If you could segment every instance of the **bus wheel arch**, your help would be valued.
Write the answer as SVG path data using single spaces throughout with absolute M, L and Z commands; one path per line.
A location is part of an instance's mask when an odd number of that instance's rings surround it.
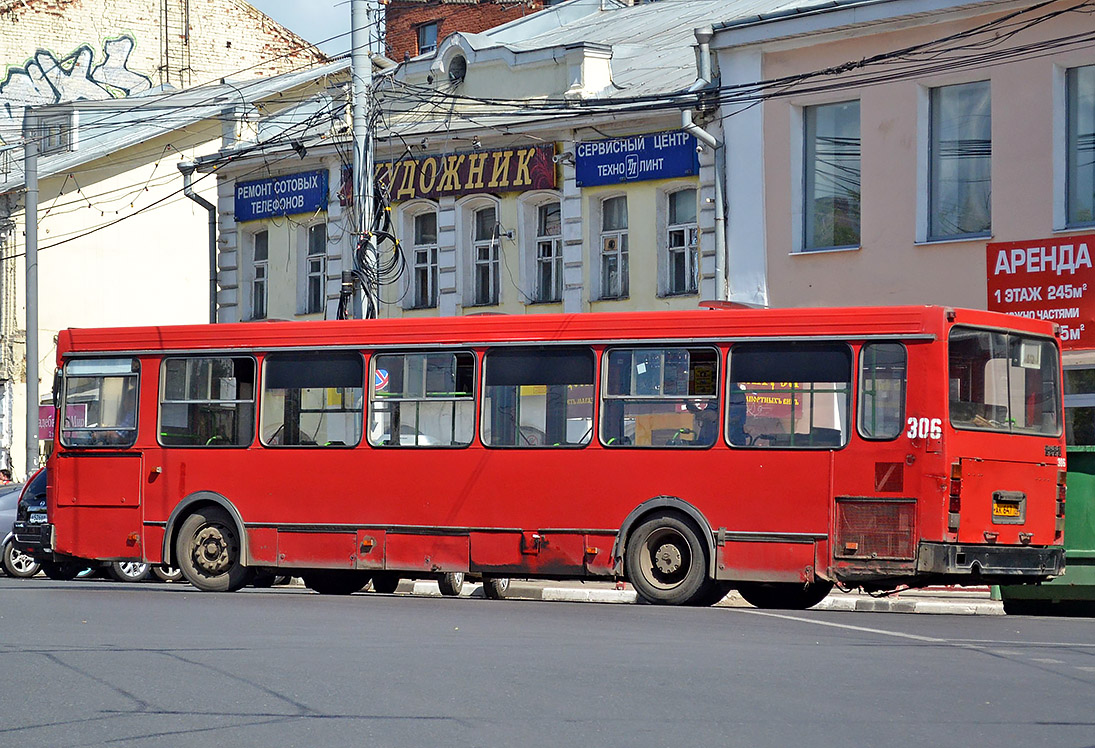
M 235 523 L 239 535 L 241 558 L 246 559 L 250 558 L 248 541 L 244 523 L 237 509 L 226 497 L 212 491 L 199 491 L 185 497 L 172 511 L 166 524 L 162 548 L 162 560 L 165 565 L 177 567 L 176 548 L 178 532 L 183 521 L 190 515 L 208 506 L 217 506 L 226 511 Z
M 676 497 L 660 496 L 643 503 L 627 517 L 618 536 L 615 552 L 618 573 L 623 571 L 640 596 L 650 602 L 662 604 L 697 604 L 697 599 L 707 596 L 713 577 L 714 547 L 709 523 L 695 507 Z
M 173 539 L 173 561 L 192 585 L 203 591 L 235 591 L 245 586 L 253 575 L 253 569 L 244 563 L 247 557 L 246 534 L 238 515 L 219 501 L 206 501 L 199 499 L 188 503 L 185 509 L 172 516 L 178 523 L 171 523 L 171 532 L 164 535 Z

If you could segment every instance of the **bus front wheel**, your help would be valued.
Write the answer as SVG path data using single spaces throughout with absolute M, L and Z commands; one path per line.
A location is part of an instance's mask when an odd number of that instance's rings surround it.
M 671 605 L 688 605 L 706 592 L 705 548 L 693 524 L 677 514 L 666 513 L 653 515 L 640 524 L 630 535 L 625 552 L 625 566 L 628 578 L 639 595 L 649 603 Z
M 176 542 L 176 555 L 179 567 L 188 581 L 201 591 L 237 591 L 251 580 L 252 570 L 243 565 L 241 559 L 241 545 L 238 530 L 230 515 L 220 507 L 206 507 L 188 516 L 181 525 Z

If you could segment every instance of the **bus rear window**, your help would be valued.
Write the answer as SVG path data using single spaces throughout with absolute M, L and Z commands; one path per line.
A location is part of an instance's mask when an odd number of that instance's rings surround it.
M 951 331 L 949 343 L 949 389 L 950 423 L 957 428 L 1057 436 L 1062 431 L 1058 413 L 1061 409 L 1058 354 L 1054 341 L 1002 332 L 956 328 Z
M 104 446 L 132 446 L 136 440 L 137 426 L 138 361 L 131 358 L 70 360 L 64 367 L 64 399 L 61 410 L 63 419 L 60 431 L 62 444 L 71 447 Z

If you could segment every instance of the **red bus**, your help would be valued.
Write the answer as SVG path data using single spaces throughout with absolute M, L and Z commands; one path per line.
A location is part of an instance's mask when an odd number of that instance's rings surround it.
M 56 394 L 61 422 L 48 464 L 48 522 L 38 528 L 43 546 L 64 557 L 177 565 L 202 590 L 238 590 L 257 570 L 302 576 L 309 587 L 330 594 L 393 587 L 393 580 L 466 572 L 491 581 L 508 577 L 626 580 L 650 603 L 709 604 L 733 589 L 758 606 L 801 608 L 818 603 L 834 584 L 876 591 L 931 584 L 1034 583 L 1059 575 L 1063 567 L 1064 449 L 1060 351 L 1053 324 L 981 311 L 935 307 L 745 310 L 715 303 L 694 311 L 241 324 L 66 330 L 59 335 Z

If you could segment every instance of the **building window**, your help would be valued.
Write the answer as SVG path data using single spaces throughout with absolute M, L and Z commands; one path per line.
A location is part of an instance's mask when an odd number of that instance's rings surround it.
M 629 273 L 628 262 L 628 220 L 626 196 L 618 196 L 604 199 L 601 204 L 601 230 L 600 239 L 601 299 L 625 298 L 629 295 L 628 280 Z
M 436 50 L 438 39 L 438 22 L 435 21 L 423 24 L 417 27 L 417 40 L 418 54 L 425 54 Z
M 860 110 L 859 100 L 804 108 L 804 165 L 804 250 L 859 246 L 860 241 L 861 169 Z
M 435 308 L 438 304 L 438 257 L 437 234 L 437 215 L 434 211 L 415 215 L 413 219 L 413 228 L 414 244 L 412 249 L 413 265 L 413 308 Z
M 561 203 L 556 201 L 537 206 L 536 253 L 536 283 L 534 299 L 537 302 L 559 302 L 562 297 L 562 251 L 561 228 Z
M 668 215 L 667 238 L 668 260 L 668 294 L 673 295 L 698 293 L 698 266 L 697 191 L 693 189 L 684 189 L 668 194 Z
M 485 383 L 482 410 L 482 441 L 488 447 L 568 447 L 585 446 L 590 442 L 592 431 L 595 359 L 591 349 L 550 346 L 541 348 L 502 348 L 490 350 L 485 355 Z
M 473 279 L 474 284 L 473 305 L 495 305 L 499 303 L 499 251 L 497 233 L 498 222 L 496 208 L 492 206 L 474 211 L 473 219 L 473 254 L 474 258 Z
M 326 254 L 327 232 L 325 224 L 318 224 L 308 227 L 308 241 L 306 263 L 306 286 L 305 313 L 319 313 L 324 311 L 325 303 L 326 268 L 327 260 Z
M 252 267 L 251 280 L 251 319 L 265 319 L 267 315 L 267 307 L 269 236 L 268 231 L 261 231 L 253 235 Z
M 1075 226 L 1095 224 L 1095 65 L 1067 70 L 1067 177 L 1068 225 Z
M 989 233 L 991 226 L 991 104 L 989 81 L 933 88 L 930 93 L 930 147 L 928 239 L 935 240 L 982 236 Z

